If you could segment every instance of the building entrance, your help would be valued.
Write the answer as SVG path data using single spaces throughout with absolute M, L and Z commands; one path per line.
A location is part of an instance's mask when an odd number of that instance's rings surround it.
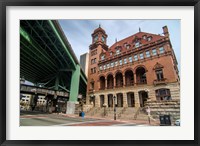
M 114 95 L 110 94 L 108 96 L 108 107 L 113 107 L 113 96 Z
M 132 93 L 127 93 L 127 97 L 128 107 L 135 107 L 135 104 L 134 93 L 130 92 Z
M 144 91 L 140 91 L 139 93 L 140 103 L 140 107 L 144 107 L 144 103 L 147 101 L 148 97 L 148 93 Z
M 117 94 L 117 107 L 123 107 L 123 95 L 124 94 L 121 93 Z
M 100 107 L 103 107 L 104 101 L 104 95 L 100 95 Z

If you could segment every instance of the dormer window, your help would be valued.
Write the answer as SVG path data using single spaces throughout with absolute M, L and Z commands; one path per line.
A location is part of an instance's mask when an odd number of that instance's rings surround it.
M 146 40 L 147 36 L 145 35 L 144 34 L 143 39 Z
M 126 45 L 126 49 L 129 49 L 130 47 L 130 45 Z
M 124 43 L 124 47 L 126 48 L 127 44 L 128 43 Z
M 146 39 L 149 41 L 153 40 L 152 39 L 152 37 L 151 36 Z

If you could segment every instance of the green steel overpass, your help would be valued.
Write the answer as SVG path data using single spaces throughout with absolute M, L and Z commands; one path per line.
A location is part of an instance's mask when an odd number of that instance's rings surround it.
M 86 95 L 86 89 L 87 79 L 84 73 L 80 67 L 80 65 L 72 49 L 72 48 L 63 32 L 61 27 L 58 22 L 59 21 L 53 20 L 21 20 L 20 23 L 20 78 L 25 78 L 25 80 L 32 82 L 35 86 L 40 87 L 45 87 L 45 88 L 57 91 L 65 91 L 69 92 L 69 101 L 76 102 L 79 94 Z

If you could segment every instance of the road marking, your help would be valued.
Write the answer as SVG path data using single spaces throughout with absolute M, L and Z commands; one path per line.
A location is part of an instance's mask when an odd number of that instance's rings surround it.
M 24 117 L 19 119 L 29 119 L 42 118 L 49 118 L 47 117 Z

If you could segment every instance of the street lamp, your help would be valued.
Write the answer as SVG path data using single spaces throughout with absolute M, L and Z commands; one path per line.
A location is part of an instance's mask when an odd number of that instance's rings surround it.
M 114 120 L 116 120 L 116 96 L 112 97 L 114 98 Z

